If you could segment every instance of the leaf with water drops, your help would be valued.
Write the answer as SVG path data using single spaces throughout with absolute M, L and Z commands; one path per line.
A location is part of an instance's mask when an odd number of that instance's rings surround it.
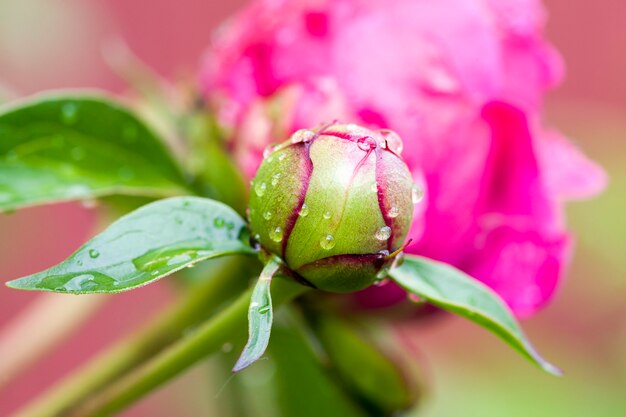
M 259 359 L 264 353 L 268 345 L 270 337 L 273 318 L 271 290 L 271 282 L 272 278 L 280 268 L 280 261 L 271 258 L 265 266 L 259 278 L 253 291 L 248 312 L 249 332 L 249 337 L 246 345 L 233 369 L 233 372 L 239 372 Z
M 212 200 L 196 197 L 176 197 L 157 201 L 142 207 L 118 220 L 75 252 L 65 261 L 45 271 L 6 283 L 10 288 L 80 294 L 85 293 L 113 293 L 128 290 L 145 285 L 186 267 L 190 267 L 199 262 L 222 256 L 241 253 L 255 255 L 254 251 L 245 243 L 247 239 L 247 229 L 243 219 L 228 206 Z
M 45 95 L 0 108 L 0 211 L 11 210 L 26 206 L 72 200 L 86 200 L 109 195 L 126 195 L 164 197 L 188 193 L 182 173 L 158 136 L 134 115 L 131 110 L 119 103 L 103 96 L 90 95 L 55 96 Z
M 560 375 L 561 371 L 541 357 L 528 340 L 510 310 L 497 294 L 483 284 L 453 267 L 447 264 L 407 254 L 402 265 L 393 269 L 389 273 L 393 280 L 411 294 L 421 297 L 428 302 L 441 308 L 469 319 L 494 333 L 519 352 L 547 372 L 556 375 Z

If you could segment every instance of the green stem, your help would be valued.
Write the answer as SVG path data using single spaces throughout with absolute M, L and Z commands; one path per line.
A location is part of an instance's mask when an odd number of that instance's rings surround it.
M 111 415 L 123 409 L 167 381 L 171 379 L 211 353 L 219 349 L 222 345 L 245 337 L 246 320 L 252 289 L 244 293 L 226 309 L 207 321 L 192 334 L 177 342 L 136 370 L 122 378 L 96 395 L 87 402 L 69 411 L 67 417 L 102 417 Z M 273 286 L 274 304 L 277 307 L 287 302 L 309 289 L 288 279 L 276 279 Z
M 223 303 L 244 288 L 247 280 L 235 278 L 242 273 L 242 258 L 234 257 L 225 259 L 211 278 L 190 288 L 177 302 L 161 314 L 146 327 L 117 343 L 93 359 L 87 364 L 63 380 L 39 398 L 18 412 L 14 417 L 53 417 L 63 415 L 69 409 L 80 403 L 87 397 L 153 356 L 168 345 L 180 337 L 185 329 L 201 321 Z

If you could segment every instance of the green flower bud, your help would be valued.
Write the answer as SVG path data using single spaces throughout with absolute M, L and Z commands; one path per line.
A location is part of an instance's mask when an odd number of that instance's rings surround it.
M 266 152 L 265 157 L 253 181 L 248 215 L 254 239 L 268 252 L 278 255 L 296 275 L 318 289 L 335 292 L 351 292 L 365 288 L 373 283 L 382 269 L 388 266 L 396 252 L 402 247 L 412 221 L 413 210 L 412 191 L 414 186 L 410 172 L 399 156 L 403 144 L 397 134 L 388 130 L 374 131 L 354 125 L 335 124 L 317 131 L 305 130 L 297 131 L 290 140 Z

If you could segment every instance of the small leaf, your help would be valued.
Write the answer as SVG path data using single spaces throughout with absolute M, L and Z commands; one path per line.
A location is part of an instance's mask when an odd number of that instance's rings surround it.
M 473 278 L 449 265 L 420 257 L 408 255 L 401 266 L 390 271 L 390 275 L 394 281 L 410 293 L 418 295 L 436 306 L 467 318 L 484 327 L 497 335 L 515 349 L 547 372 L 556 375 L 561 375 L 561 371 L 541 357 L 527 339 L 513 315 L 504 302 L 490 289 Z
M 0 109 L 0 211 L 9 210 L 26 206 L 62 201 L 93 198 L 116 194 L 158 197 L 164 197 L 188 193 L 182 173 L 160 139 L 126 107 L 104 96 L 79 94 L 74 96 L 40 96 Z
M 385 411 L 385 415 L 391 412 L 409 408 L 415 400 L 415 396 L 412 392 L 407 376 L 394 361 L 370 341 L 366 339 L 349 324 L 338 318 L 326 315 L 318 315 L 315 320 L 315 327 L 316 333 L 338 374 L 356 394 L 377 408 Z
M 63 262 L 45 271 L 6 283 L 11 288 L 80 294 L 87 293 L 116 293 L 145 285 L 186 267 L 208 259 L 237 253 L 256 254 L 244 241 L 246 230 L 245 221 L 229 207 L 213 200 L 196 197 L 174 197 L 149 204 L 119 219 L 100 234 L 88 242 Z
M 271 258 L 265 266 L 259 278 L 253 291 L 248 312 L 249 331 L 249 335 L 247 343 L 242 353 L 234 367 L 232 372 L 239 372 L 259 359 L 265 351 L 268 345 L 270 337 L 273 318 L 271 291 L 271 280 L 274 274 L 280 269 L 280 262 Z

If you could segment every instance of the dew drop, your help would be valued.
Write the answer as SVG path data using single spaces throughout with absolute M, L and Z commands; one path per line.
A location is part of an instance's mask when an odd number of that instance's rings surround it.
M 272 241 L 277 242 L 281 242 L 283 238 L 283 232 L 282 227 L 278 226 L 276 227 L 270 231 L 269 236 Z
M 100 252 L 98 250 L 94 249 L 90 249 L 88 252 L 90 258 L 95 259 L 99 257 L 100 256 Z
M 68 103 L 62 106 L 61 113 L 62 122 L 67 125 L 71 125 L 75 124 L 78 120 L 78 105 L 75 103 Z
M 276 186 L 278 184 L 281 173 L 275 173 L 274 175 L 273 173 L 271 184 L 272 186 Z
M 391 235 L 391 228 L 388 226 L 383 226 L 377 231 L 375 235 L 376 239 L 380 240 L 381 241 L 388 240 Z
M 385 144 L 388 149 L 397 155 L 401 155 L 403 148 L 403 144 L 402 140 L 398 134 L 393 131 L 389 130 L 381 130 L 380 132 L 382 136 L 383 136 L 385 140 Z
M 263 218 L 266 220 L 270 220 L 272 217 L 272 213 L 271 211 L 267 211 L 263 214 Z
M 94 280 L 93 275 L 89 274 L 84 274 L 76 276 L 63 285 L 63 289 L 67 291 L 74 292 L 93 290 L 99 286 Z
M 366 136 L 359 138 L 357 142 L 357 146 L 362 150 L 367 152 L 373 149 L 377 146 L 375 139 L 369 136 Z
M 334 237 L 330 234 L 325 235 L 320 241 L 320 245 L 323 249 L 328 250 L 332 249 L 335 245 L 335 241 Z
M 291 139 L 291 143 L 306 143 L 311 141 L 315 136 L 315 132 L 312 131 L 307 129 L 302 129 L 297 131 L 292 135 Z
M 308 215 L 309 211 L 309 207 L 305 204 L 303 204 L 299 212 L 299 216 L 304 217 L 305 217 Z
M 332 215 L 330 211 L 326 211 L 323 215 L 323 218 L 327 220 L 331 218 Z
M 395 206 L 394 206 L 389 209 L 388 213 L 387 213 L 390 218 L 396 218 L 399 214 L 399 208 Z
M 423 199 L 424 195 L 424 194 L 423 190 L 419 188 L 416 184 L 414 184 L 411 191 L 411 195 L 413 204 L 417 204 L 418 203 Z
M 257 310 L 261 314 L 266 314 L 270 312 L 271 308 L 269 305 L 265 305 Z
M 278 156 L 278 160 L 281 161 L 283 161 L 285 159 L 286 155 L 284 153 L 280 153 Z
M 225 225 L 225 220 L 221 217 L 215 217 L 213 223 L 216 228 L 223 228 Z
M 267 188 L 267 184 L 265 182 L 261 182 L 261 183 L 256 184 L 254 188 L 257 196 L 261 197 L 264 195 Z

